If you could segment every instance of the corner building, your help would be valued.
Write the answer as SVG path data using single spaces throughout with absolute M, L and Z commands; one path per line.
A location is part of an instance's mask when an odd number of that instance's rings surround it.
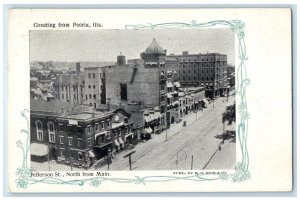
M 179 80 L 182 87 L 205 87 L 206 95 L 207 97 L 224 96 L 228 91 L 227 68 L 227 55 L 222 54 L 218 53 L 194 54 L 189 54 L 186 50 L 180 55 L 170 55 L 167 57 L 177 58 L 179 62 Z

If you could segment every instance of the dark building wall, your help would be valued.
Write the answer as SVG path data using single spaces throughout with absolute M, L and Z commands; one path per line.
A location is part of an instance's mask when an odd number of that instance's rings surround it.
M 129 103 L 134 102 L 140 102 L 145 106 L 149 107 L 153 107 L 159 105 L 159 89 L 160 91 L 159 85 L 160 73 L 159 68 L 146 68 L 145 69 L 143 65 L 139 65 L 137 68 L 136 74 L 132 83 L 130 83 L 132 77 L 132 73 L 134 73 L 134 68 L 128 65 L 123 66 L 117 66 L 109 68 L 107 70 L 106 76 L 107 98 L 110 98 L 110 104 L 118 106 L 124 102 L 126 105 L 128 100 Z M 121 84 L 127 84 L 127 100 L 122 100 L 121 95 Z

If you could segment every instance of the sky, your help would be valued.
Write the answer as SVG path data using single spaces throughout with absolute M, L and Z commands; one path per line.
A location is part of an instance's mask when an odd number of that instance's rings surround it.
M 181 54 L 183 50 L 192 53 L 218 53 L 227 54 L 228 60 L 228 64 L 234 65 L 234 33 L 229 29 L 209 28 L 207 29 L 166 29 L 144 30 L 86 30 L 54 31 L 50 30 L 34 31 L 30 31 L 30 61 L 50 61 L 77 62 L 81 61 L 104 62 L 112 62 L 116 61 L 117 56 L 121 54 L 126 56 L 126 59 L 133 59 L 140 58 L 140 53 L 144 51 L 151 42 L 155 38 L 162 48 L 167 50 L 168 56 L 170 53 Z

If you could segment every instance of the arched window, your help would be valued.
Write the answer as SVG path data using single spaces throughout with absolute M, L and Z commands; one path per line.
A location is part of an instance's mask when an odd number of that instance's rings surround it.
M 37 140 L 42 141 L 43 141 L 43 131 L 42 122 L 39 120 L 38 120 L 34 123 L 36 123 L 36 128 L 37 136 Z
M 48 125 L 49 140 L 49 142 L 55 143 L 55 127 L 53 123 L 52 122 L 48 122 L 47 127 Z

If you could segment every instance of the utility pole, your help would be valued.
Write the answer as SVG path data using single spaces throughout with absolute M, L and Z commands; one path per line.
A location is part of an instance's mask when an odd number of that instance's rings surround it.
M 70 148 L 70 161 L 71 171 L 73 171 L 73 166 L 72 153 L 72 148 Z
M 129 162 L 130 170 L 132 170 L 132 166 L 131 155 L 137 152 L 135 151 L 133 151 L 129 153 L 122 157 L 124 158 L 128 157 L 129 158 Z
M 193 154 L 191 157 L 191 171 L 193 168 Z
M 49 154 L 50 150 L 49 145 L 48 146 L 48 167 L 50 172 L 50 152 Z

